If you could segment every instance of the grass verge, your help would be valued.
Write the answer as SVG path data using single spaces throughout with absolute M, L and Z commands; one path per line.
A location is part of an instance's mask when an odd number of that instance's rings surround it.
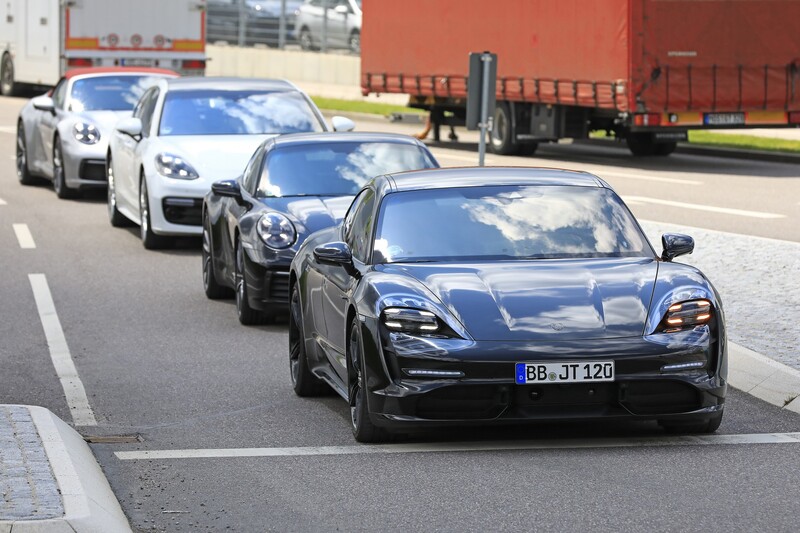
M 316 96 L 312 96 L 312 99 L 320 109 L 334 111 L 353 112 L 382 115 L 388 115 L 392 113 L 413 113 L 420 114 L 425 113 L 425 111 L 404 106 L 377 102 L 365 101 L 356 101 L 339 99 Z

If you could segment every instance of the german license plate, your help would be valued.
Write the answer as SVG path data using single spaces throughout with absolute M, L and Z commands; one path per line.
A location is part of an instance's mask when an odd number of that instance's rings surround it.
M 704 123 L 707 125 L 745 125 L 745 113 L 706 113 L 704 116 Z
M 614 381 L 615 372 L 614 361 L 583 361 L 579 362 L 539 363 L 515 363 L 515 380 L 517 384 L 546 383 L 606 382 Z

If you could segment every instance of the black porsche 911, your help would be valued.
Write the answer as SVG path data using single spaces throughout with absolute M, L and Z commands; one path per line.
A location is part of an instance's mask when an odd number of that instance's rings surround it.
M 707 278 L 697 269 L 671 260 L 694 249 L 692 237 L 671 233 L 662 236 L 663 252 L 657 256 L 627 206 L 603 180 L 589 173 L 533 168 L 462 168 L 401 173 L 376 177 L 359 192 L 341 224 L 309 237 L 295 255 L 290 276 L 291 306 L 289 327 L 291 380 L 299 396 L 316 396 L 330 387 L 349 402 L 353 434 L 359 442 L 379 441 L 392 432 L 426 425 L 621 418 L 656 420 L 669 431 L 714 432 L 721 423 L 727 384 L 726 334 L 721 299 Z
M 297 249 L 310 233 L 339 223 L 355 194 L 372 177 L 385 173 L 439 167 L 438 163 L 423 143 L 411 137 L 392 133 L 306 133 L 277 136 L 266 141 L 255 151 L 241 177 L 235 180 L 226 180 L 215 182 L 203 202 L 203 283 L 207 298 L 214 299 L 235 296 L 238 318 L 242 324 L 258 324 L 275 315 L 288 310 L 289 294 L 288 284 L 290 263 Z

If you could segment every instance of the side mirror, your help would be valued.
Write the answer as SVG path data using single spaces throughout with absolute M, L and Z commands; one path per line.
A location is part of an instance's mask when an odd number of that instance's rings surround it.
M 44 95 L 33 98 L 31 101 L 33 106 L 36 110 L 54 113 L 55 109 L 54 102 L 51 97 L 45 95 Z
M 667 233 L 662 235 L 662 247 L 663 249 L 661 257 L 663 261 L 671 261 L 676 257 L 686 254 L 692 254 L 694 247 L 694 239 L 688 235 L 680 234 Z
M 141 119 L 132 117 L 122 119 L 116 124 L 115 129 L 134 138 L 140 136 L 142 132 L 142 124 Z
M 241 189 L 238 180 L 234 179 L 222 180 L 213 183 L 211 187 L 212 192 L 217 195 L 223 197 L 230 197 L 235 199 L 238 201 L 242 201 Z
M 316 247 L 313 252 L 316 260 L 323 263 L 346 266 L 352 264 L 352 253 L 347 244 L 342 242 L 331 242 Z
M 347 5 L 344 5 L 340 4 L 335 7 L 334 10 L 335 13 L 343 15 L 347 15 L 349 13 L 349 9 Z
M 351 131 L 355 129 L 355 123 L 351 119 L 341 116 L 333 116 L 331 121 L 334 131 Z

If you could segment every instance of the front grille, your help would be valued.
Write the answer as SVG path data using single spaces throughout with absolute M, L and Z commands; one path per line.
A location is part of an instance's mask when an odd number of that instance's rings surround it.
M 107 179 L 106 175 L 105 160 L 86 160 L 82 160 L 79 167 L 79 176 L 81 179 L 95 181 L 101 181 L 105 182 Z
M 165 219 L 170 223 L 184 225 L 189 225 L 200 226 L 202 223 L 202 198 L 167 197 L 162 200 L 162 207 Z

